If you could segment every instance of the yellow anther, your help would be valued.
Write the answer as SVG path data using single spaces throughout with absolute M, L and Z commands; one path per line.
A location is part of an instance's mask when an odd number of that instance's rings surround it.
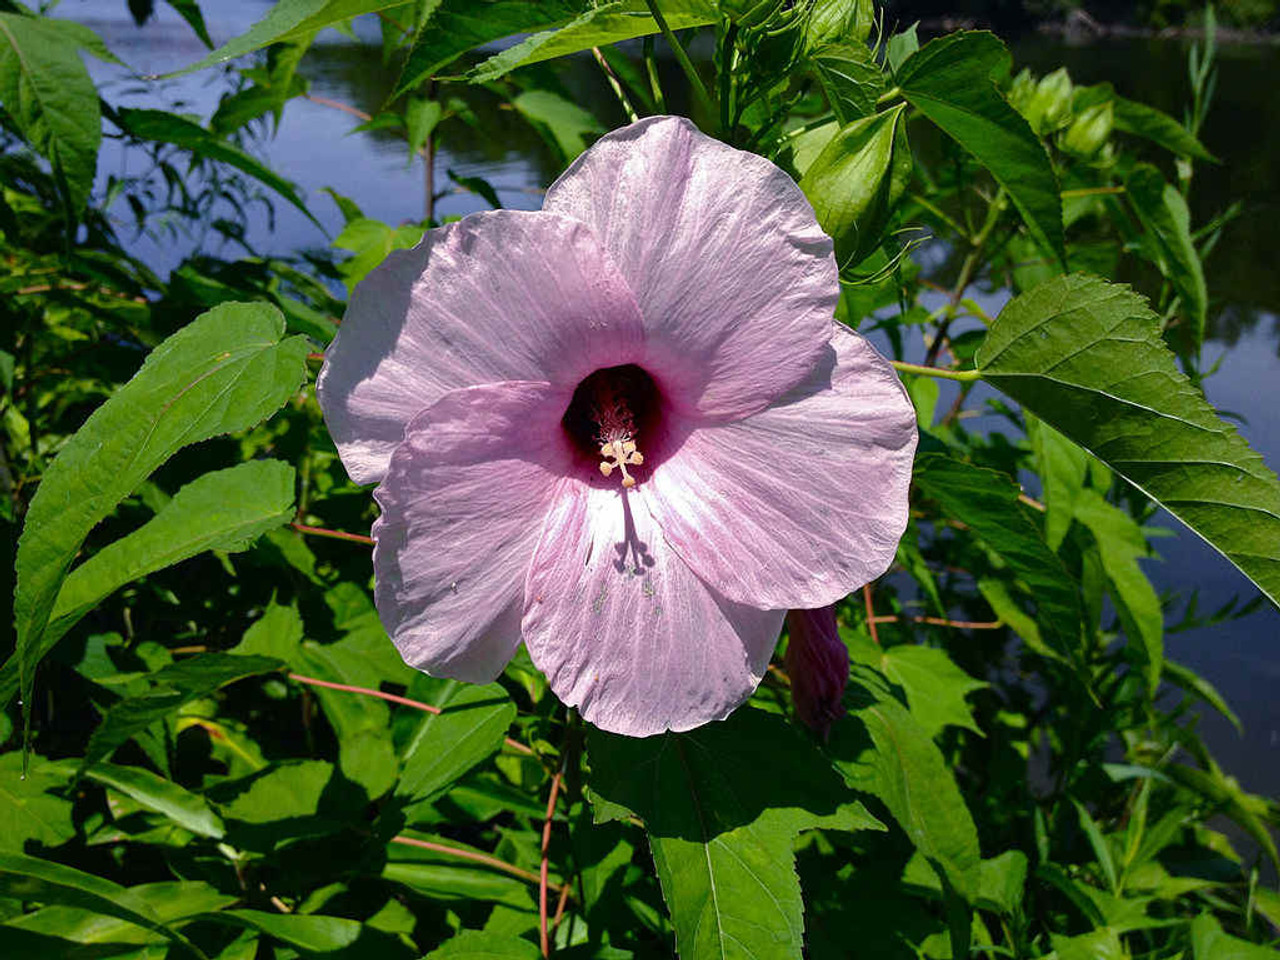
M 637 451 L 635 440 L 625 439 L 618 439 L 601 445 L 601 454 L 604 459 L 599 465 L 602 474 L 606 477 L 610 476 L 616 467 L 621 473 L 623 487 L 629 489 L 636 485 L 636 481 L 627 470 L 627 465 L 638 465 L 644 462 L 643 455 Z

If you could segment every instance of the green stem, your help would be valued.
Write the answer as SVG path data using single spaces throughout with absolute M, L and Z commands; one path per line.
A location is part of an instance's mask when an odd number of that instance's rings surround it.
M 654 53 L 653 35 L 646 35 L 643 41 L 643 56 L 654 102 L 655 108 L 659 114 L 667 113 L 665 98 L 661 85 Z
M 900 372 L 920 375 L 963 382 L 972 382 L 981 379 L 981 370 L 953 370 L 932 366 L 912 364 L 899 361 L 891 361 L 894 368 Z
M 599 47 L 592 47 L 592 54 L 603 71 L 610 86 L 621 105 L 630 123 L 636 122 L 638 118 L 636 113 L 625 93 L 617 76 L 605 58 Z
M 708 92 L 694 65 L 666 21 L 658 6 L 657 0 L 646 0 L 647 5 L 656 24 L 669 45 L 690 82 L 695 96 L 707 116 L 712 117 L 716 116 L 716 110 Z
M 725 31 L 721 45 L 719 69 L 719 94 L 720 128 L 722 136 L 728 136 L 732 128 L 732 109 L 734 80 L 733 59 L 734 44 L 737 27 L 730 24 Z
M 877 99 L 876 104 L 878 106 L 882 105 L 895 98 L 902 95 L 900 87 L 895 86 L 886 92 Z

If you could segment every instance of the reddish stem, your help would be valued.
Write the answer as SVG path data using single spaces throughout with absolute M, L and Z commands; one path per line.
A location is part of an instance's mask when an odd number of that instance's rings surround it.
M 538 875 L 489 855 L 452 847 L 444 844 L 398 835 L 392 838 L 392 842 L 416 847 L 468 860 L 489 866 L 531 883 L 539 883 L 540 879 Z
M 541 856 L 539 886 L 539 923 L 541 952 L 543 957 L 548 957 L 550 953 L 548 933 L 548 905 L 547 901 L 549 862 L 548 852 L 551 836 L 551 832 L 562 776 L 561 772 L 557 772 L 552 779 L 541 842 Z
M 290 526 L 300 533 L 363 544 L 372 546 L 375 542 L 372 537 L 306 525 L 295 522 Z
M 962 629 L 981 630 L 989 630 L 998 629 L 1004 626 L 1004 622 L 999 620 L 978 622 L 950 620 L 942 618 L 923 616 L 901 617 L 890 615 L 873 617 L 873 623 L 884 623 L 899 622 L 905 620 L 912 622 Z
M 289 679 L 306 684 L 371 696 L 436 715 L 443 713 L 441 708 L 422 702 L 374 689 L 326 681 L 290 672 Z M 507 736 L 504 741 L 506 745 L 519 752 L 533 756 L 534 752 L 531 748 Z
M 863 594 L 866 611 L 866 617 L 871 638 L 876 645 L 880 645 L 876 624 L 877 620 L 874 614 L 873 600 L 871 586 L 869 583 L 864 585 L 863 590 Z

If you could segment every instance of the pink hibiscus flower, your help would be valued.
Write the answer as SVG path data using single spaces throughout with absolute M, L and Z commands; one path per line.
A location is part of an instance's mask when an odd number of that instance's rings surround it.
M 522 640 L 557 695 L 602 729 L 638 736 L 691 728 L 726 716 L 752 693 L 766 669 L 788 607 L 824 607 L 886 571 L 904 529 L 916 430 L 912 407 L 892 368 L 863 338 L 832 322 L 839 291 L 832 247 L 798 186 L 772 163 L 704 136 L 684 119 L 657 116 L 602 137 L 549 189 L 541 212 L 488 211 L 429 232 L 414 250 L 394 252 L 357 287 L 317 382 L 317 395 L 345 466 L 359 483 L 379 482 L 374 561 L 379 616 L 408 664 L 432 674 L 479 682 L 497 677 Z

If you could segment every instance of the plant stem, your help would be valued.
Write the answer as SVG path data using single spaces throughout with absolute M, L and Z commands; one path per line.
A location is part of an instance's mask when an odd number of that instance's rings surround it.
M 539 881 L 539 926 L 541 955 L 548 958 L 550 952 L 548 929 L 548 888 L 549 858 L 548 854 L 552 825 L 557 803 L 563 771 L 557 771 L 552 779 L 541 841 L 541 855 Z
M 301 683 L 370 696 L 437 715 L 443 713 L 442 708 L 418 701 L 374 689 L 332 682 L 293 673 L 289 673 L 287 678 Z M 504 743 L 518 752 L 532 756 L 536 753 L 529 747 L 507 736 Z
M 295 530 L 303 534 L 358 543 L 371 546 L 375 542 L 372 537 L 306 525 L 295 522 L 289 525 Z
M 737 28 L 731 23 L 725 31 L 720 50 L 719 77 L 719 120 L 721 135 L 727 137 L 732 127 L 732 109 L 734 78 L 733 63 L 734 42 L 736 37 Z
M 605 58 L 599 47 L 591 47 L 592 54 L 604 73 L 609 84 L 629 121 L 633 123 L 637 121 L 638 117 L 634 108 L 625 93 L 617 76 Z
M 897 361 L 892 361 L 892 364 L 898 371 L 908 373 L 963 382 L 971 382 L 981 379 L 982 373 L 978 370 L 951 370 L 930 365 L 920 365 Z
M 877 619 L 874 614 L 873 598 L 871 584 L 868 583 L 863 586 L 863 595 L 866 612 L 866 618 L 869 632 L 874 643 L 879 647 L 880 643 L 876 626 Z
M 900 622 L 905 621 L 960 629 L 981 630 L 992 630 L 1001 628 L 1005 625 L 1003 621 L 959 621 L 936 617 L 922 616 L 901 617 L 893 615 L 871 617 L 870 622 L 874 624 Z
M 652 35 L 646 35 L 643 42 L 643 56 L 654 102 L 655 108 L 659 114 L 666 114 L 666 104 L 654 55 L 654 45 Z
M 539 883 L 538 875 L 490 855 L 470 851 L 431 841 L 426 841 L 400 835 L 390 838 L 393 842 L 428 850 L 487 865 L 530 883 Z
M 669 45 L 690 82 L 696 99 L 709 117 L 717 116 L 715 107 L 705 86 L 694 65 L 666 21 L 658 6 L 657 0 L 646 0 L 647 5 L 656 24 Z

